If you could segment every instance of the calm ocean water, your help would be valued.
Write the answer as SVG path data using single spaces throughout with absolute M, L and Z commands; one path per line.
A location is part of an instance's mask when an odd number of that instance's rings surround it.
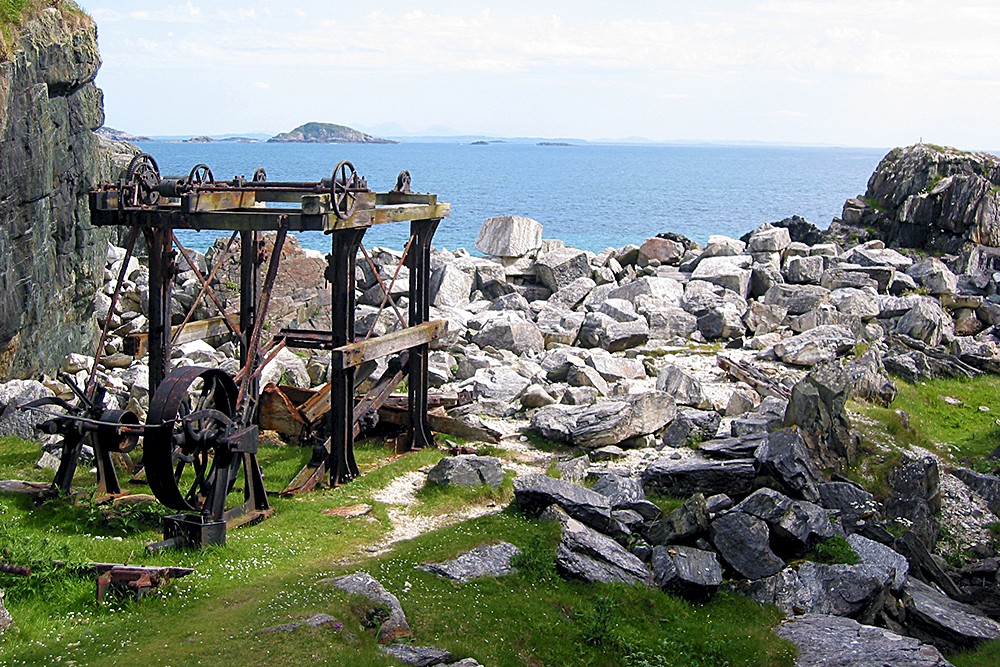
M 703 243 L 711 233 L 738 237 L 766 221 L 775 221 L 796 214 L 823 228 L 841 211 L 845 199 L 863 193 L 869 177 L 886 151 L 882 149 L 617 145 L 541 146 L 503 142 L 486 145 L 413 143 L 390 145 L 250 144 L 222 143 L 206 144 L 151 142 L 140 145 L 157 160 L 162 176 L 187 174 L 197 162 L 207 163 L 218 180 L 251 175 L 257 167 L 265 167 L 269 180 L 317 181 L 329 175 L 340 160 L 350 160 L 372 188 L 382 192 L 393 187 L 399 170 L 411 171 L 413 191 L 438 193 L 439 200 L 452 203 L 452 215 L 443 222 L 435 237 L 436 248 L 473 248 L 482 221 L 494 215 L 523 215 L 543 223 L 545 238 L 560 238 L 571 246 L 595 251 L 637 242 L 661 232 L 675 231 Z M 385 225 L 367 232 L 365 244 L 400 246 L 407 233 L 406 225 Z M 303 246 L 329 251 L 329 240 L 318 232 L 299 235 Z M 185 242 L 204 250 L 220 232 L 187 233 Z

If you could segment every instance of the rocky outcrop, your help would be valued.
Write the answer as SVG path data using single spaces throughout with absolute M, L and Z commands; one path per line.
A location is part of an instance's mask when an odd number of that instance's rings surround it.
M 43 370 L 52 371 L 67 352 L 91 349 L 97 331 L 92 310 L 94 295 L 103 280 L 103 264 L 110 232 L 96 231 L 90 224 L 87 192 L 100 181 L 112 177 L 113 161 L 93 131 L 104 123 L 102 94 L 93 82 L 100 64 L 94 23 L 72 2 L 61 2 L 38 12 L 15 31 L 13 56 L 7 61 L 0 60 L 0 376 L 26 376 Z
M 1000 247 L 1000 159 L 988 153 L 972 153 L 930 144 L 918 144 L 892 150 L 883 159 L 870 179 L 865 196 L 849 200 L 845 205 L 841 225 L 875 229 L 879 237 L 891 245 L 957 253 L 973 244 Z

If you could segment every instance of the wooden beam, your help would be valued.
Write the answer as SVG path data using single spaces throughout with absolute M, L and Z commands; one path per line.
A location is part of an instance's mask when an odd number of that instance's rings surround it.
M 499 443 L 502 434 L 492 429 L 472 425 L 455 418 L 430 412 L 427 416 L 429 425 L 434 432 L 443 433 L 470 440 L 478 440 L 493 444 Z M 404 427 L 409 426 L 411 420 L 406 409 L 384 405 L 379 410 L 380 421 L 390 424 Z
M 380 358 L 425 344 L 439 337 L 446 329 L 447 323 L 443 320 L 434 320 L 410 327 L 381 336 L 335 348 L 331 352 L 331 363 L 333 367 L 341 369 L 359 366 L 364 362 Z
M 223 316 L 189 322 L 182 330 L 179 325 L 172 328 L 171 335 L 174 344 L 178 345 L 197 340 L 203 340 L 210 337 L 229 334 L 230 330 L 226 325 Z M 122 351 L 132 356 L 142 356 L 148 352 L 148 332 L 127 335 L 124 339 Z M 239 329 L 239 315 L 228 315 L 229 322 L 235 329 Z
M 450 204 L 444 203 L 434 204 L 399 204 L 376 207 L 374 224 L 419 220 L 430 220 L 441 219 L 450 215 Z
M 202 192 L 195 192 L 181 196 L 181 210 L 186 213 L 197 213 L 252 208 L 256 202 L 254 190 L 214 190 Z

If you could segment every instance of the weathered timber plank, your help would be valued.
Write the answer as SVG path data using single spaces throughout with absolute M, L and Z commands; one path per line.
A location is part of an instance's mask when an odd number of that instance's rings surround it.
M 446 330 L 446 322 L 442 320 L 434 320 L 416 326 L 410 327 L 381 336 L 335 348 L 331 352 L 331 363 L 334 368 L 342 368 L 356 367 L 367 361 L 373 360 L 406 350 L 429 342 L 439 337 Z
M 181 196 L 181 210 L 185 213 L 200 213 L 251 208 L 256 204 L 255 193 L 251 190 L 216 190 L 218 191 L 195 192 Z
M 171 336 L 174 345 L 178 345 L 215 336 L 228 334 L 230 330 L 225 323 L 223 315 L 211 318 L 189 322 L 182 330 L 179 325 L 171 328 Z M 134 356 L 142 356 L 148 352 L 148 332 L 126 335 L 123 346 L 125 353 Z M 231 314 L 226 316 L 234 329 L 239 330 L 239 314 Z

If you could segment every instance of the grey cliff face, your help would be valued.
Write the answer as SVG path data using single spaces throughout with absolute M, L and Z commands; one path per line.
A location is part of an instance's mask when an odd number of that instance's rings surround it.
M 1000 248 L 1000 160 L 987 153 L 968 152 L 929 144 L 892 149 L 883 159 L 871 177 L 864 197 L 849 200 L 844 209 L 843 222 L 861 228 L 873 228 L 888 245 L 921 248 L 951 253 L 963 251 L 974 244 Z
M 23 376 L 54 367 L 67 352 L 92 348 L 96 329 L 92 312 L 93 296 L 100 283 L 108 233 L 96 231 L 90 224 L 87 193 L 98 181 L 111 177 L 112 161 L 93 132 L 104 120 L 102 92 L 92 83 L 100 65 L 95 24 L 75 6 L 62 6 L 47 9 L 23 26 L 11 59 L 0 63 L 0 376 Z

